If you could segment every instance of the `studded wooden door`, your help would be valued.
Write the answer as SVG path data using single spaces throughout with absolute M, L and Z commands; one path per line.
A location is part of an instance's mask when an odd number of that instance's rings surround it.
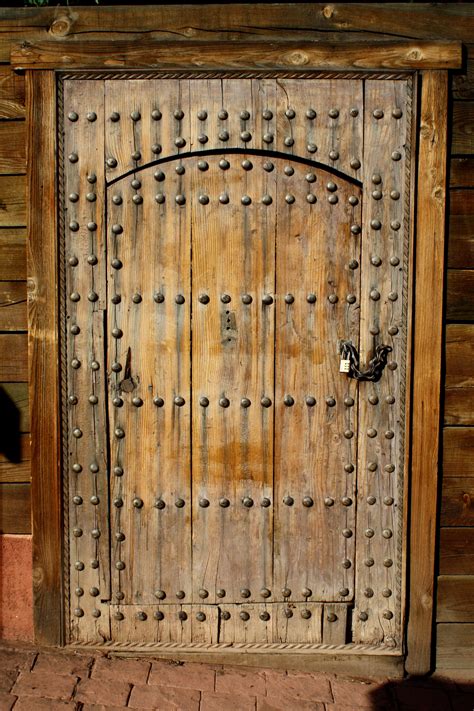
M 252 648 L 352 648 L 356 643 L 390 650 L 402 645 L 402 580 L 406 354 L 409 286 L 411 78 L 402 74 L 392 77 L 253 76 L 248 78 L 152 75 L 138 78 L 66 78 L 60 88 L 63 111 L 62 227 L 65 307 L 65 461 L 67 580 L 70 641 L 226 647 L 245 643 Z M 360 352 L 361 369 L 382 343 L 393 348 L 388 365 L 377 382 L 359 382 L 340 371 L 340 342 L 350 340 Z

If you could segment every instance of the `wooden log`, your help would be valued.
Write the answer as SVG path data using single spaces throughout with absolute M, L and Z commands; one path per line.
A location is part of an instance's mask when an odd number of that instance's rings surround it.
M 28 394 L 28 386 L 25 381 L 24 383 L 0 383 L 0 411 L 3 413 L 8 412 L 10 417 L 14 419 L 19 433 L 26 433 L 30 431 L 29 403 Z
M 0 280 L 17 280 L 21 281 L 26 279 L 26 230 L 22 228 L 15 229 L 9 228 L 7 229 L 0 229 Z
M 26 172 L 26 130 L 24 121 L 9 121 L 7 122 L 0 122 L 0 174 L 21 174 Z
M 474 457 L 471 456 L 474 449 L 474 428 L 449 427 L 444 429 L 443 434 L 443 478 L 452 477 L 457 477 L 461 475 L 470 476 L 474 476 Z
M 446 327 L 446 373 L 445 384 L 447 389 L 452 388 L 474 388 L 474 325 L 451 324 Z
M 138 6 L 89 8 L 85 7 L 28 9 L 2 8 L 0 22 L 7 32 L 15 37 L 21 30 L 27 38 L 42 30 L 45 36 L 62 37 L 97 33 L 108 27 L 107 37 L 115 40 L 114 34 L 156 32 L 159 36 L 204 39 L 212 37 L 219 39 L 258 36 L 264 32 L 271 36 L 286 37 L 290 30 L 313 40 L 316 32 L 345 31 L 351 35 L 355 32 L 378 33 L 393 36 L 434 39 L 455 39 L 470 43 L 474 34 L 474 21 L 468 4 L 451 4 L 432 6 L 428 4 L 370 3 L 353 4 L 349 3 L 285 3 L 269 5 L 257 4 L 231 4 L 194 6 L 152 5 L 144 12 Z
M 466 678 L 471 679 L 474 671 L 474 656 L 472 653 L 472 642 L 474 638 L 474 624 L 458 623 L 443 623 L 437 625 L 436 666 L 438 674 L 449 670 L 449 677 L 452 678 L 461 674 L 465 671 L 469 674 Z
M 474 102 L 469 102 L 463 101 L 461 102 L 454 102 L 453 106 L 452 121 L 452 135 L 451 154 L 470 154 L 474 153 Z
M 446 315 L 447 321 L 474 321 L 474 270 L 449 269 L 447 273 Z
M 450 390 L 448 388 L 445 392 L 444 409 L 444 425 L 474 425 L 474 388 L 455 388 Z
M 26 223 L 26 182 L 24 176 L 5 176 L 0 176 L 0 227 L 23 227 Z
M 0 281 L 0 330 L 5 331 L 17 331 L 26 330 L 27 326 L 26 287 L 26 282 L 16 281 Z
M 31 491 L 30 484 L 24 483 L 16 484 L 4 483 L 0 483 L 0 533 L 5 534 L 27 534 L 31 533 Z
M 452 95 L 454 99 L 463 99 L 465 100 L 474 99 L 474 45 L 472 45 L 467 47 L 467 59 L 465 69 L 453 74 L 452 83 Z
M 27 434 L 19 435 L 18 432 L 12 444 L 10 442 L 10 450 L 19 450 L 14 452 L 10 451 L 6 454 L 3 446 L 0 452 L 0 482 L 16 483 L 25 482 L 29 482 L 31 477 L 30 456 L 30 436 Z
M 452 477 L 444 479 L 442 487 L 441 520 L 441 526 L 474 526 L 474 477 L 469 477 L 461 476 L 459 477 Z
M 459 158 L 452 158 L 450 162 L 450 188 L 474 187 L 474 157 L 461 157 Z
M 0 67 L 0 119 L 13 119 L 24 118 L 25 114 L 25 82 L 24 77 L 14 73 L 9 66 L 4 67 Z M 0 18 L 0 33 L 2 30 Z
M 474 576 L 458 576 L 439 576 L 438 581 L 437 612 L 437 622 L 474 622 Z
M 439 569 L 440 574 L 447 575 L 474 575 L 474 528 L 461 527 L 459 528 L 441 528 L 440 533 L 440 546 Z
M 295 42 L 267 42 L 263 51 L 261 45 L 254 42 L 238 43 L 190 42 L 183 45 L 177 41 L 165 43 L 144 37 L 140 42 L 123 40 L 98 42 L 82 41 L 73 42 L 63 41 L 25 42 L 12 48 L 11 63 L 15 69 L 43 69 L 89 67 L 110 69 L 115 68 L 214 69 L 319 69 L 336 70 L 457 68 L 461 62 L 461 46 L 455 42 L 413 42 L 395 41 L 360 44 L 347 44 Z
M 412 522 L 409 542 L 410 562 L 409 617 L 407 635 L 407 652 L 406 668 L 410 674 L 423 674 L 429 672 L 431 653 L 431 637 L 434 597 L 435 537 L 427 533 L 436 529 L 439 428 L 442 345 L 442 313 L 444 258 L 444 233 L 447 148 L 447 118 L 445 110 L 439 108 L 447 106 L 448 92 L 446 72 L 422 72 L 422 84 L 419 138 L 417 236 L 415 256 L 415 300 L 416 306 L 414 324 L 412 419 L 420 435 L 412 439 L 412 479 L 411 488 L 412 504 L 410 516 Z
M 27 334 L 0 334 L 0 382 L 26 382 L 28 378 L 28 359 Z
M 474 268 L 474 215 L 450 215 L 449 222 L 448 261 L 448 266 L 452 268 Z

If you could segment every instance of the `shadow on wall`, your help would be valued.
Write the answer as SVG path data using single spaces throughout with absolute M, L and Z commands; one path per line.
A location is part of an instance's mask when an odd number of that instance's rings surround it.
M 0 430 L 0 453 L 9 461 L 13 463 L 19 463 L 21 459 L 20 417 L 20 411 L 2 387 L 0 387 L 0 420 L 2 423 Z
M 452 669 L 448 674 L 454 678 L 444 678 L 439 671 L 435 677 L 410 677 L 406 679 L 389 681 L 370 690 L 365 699 L 370 705 L 357 707 L 357 701 L 354 695 L 354 686 L 352 682 L 352 703 L 346 707 L 368 711 L 472 711 L 474 707 L 474 679 L 456 678 L 458 674 Z M 334 700 L 337 702 L 337 686 Z M 348 681 L 348 692 L 350 692 Z M 331 707 L 327 706 L 328 711 Z

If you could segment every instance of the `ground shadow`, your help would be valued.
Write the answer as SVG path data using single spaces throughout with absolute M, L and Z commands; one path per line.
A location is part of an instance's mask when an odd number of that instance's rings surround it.
M 369 711 L 474 711 L 474 671 L 472 681 L 445 677 L 438 673 L 433 676 L 413 677 L 397 680 L 390 680 L 379 686 L 369 694 L 371 706 Z

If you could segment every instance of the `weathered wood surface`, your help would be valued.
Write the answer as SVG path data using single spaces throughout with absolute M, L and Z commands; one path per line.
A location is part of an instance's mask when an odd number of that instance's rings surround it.
M 474 448 L 474 428 L 468 428 L 454 427 L 452 428 L 444 428 L 443 435 L 443 478 L 465 476 L 474 476 L 474 457 L 471 456 Z
M 452 116 L 452 133 L 451 154 L 470 154 L 474 153 L 474 102 L 469 102 L 464 101 L 460 102 L 454 102 Z
M 27 534 L 31 533 L 31 515 L 30 511 L 31 501 L 31 489 L 30 484 L 24 483 L 15 484 L 5 483 L 0 483 L 0 533 L 11 534 Z
M 442 486 L 442 492 L 441 515 L 440 521 L 442 526 L 474 526 L 474 477 L 468 477 L 460 472 L 460 477 L 451 477 L 444 479 Z
M 24 76 L 20 76 L 12 71 L 9 66 L 0 67 L 0 119 L 15 119 L 24 118 L 25 114 L 25 81 Z M 0 17 L 0 48 L 4 34 L 2 30 Z
M 456 157 L 451 159 L 449 176 L 450 180 L 450 188 L 457 188 L 470 187 L 474 186 L 474 157 Z
M 0 482 L 17 483 L 30 481 L 31 473 L 30 461 L 31 457 L 30 438 L 30 434 L 24 434 L 20 436 L 12 431 L 11 436 L 18 441 L 13 442 L 18 451 L 12 462 L 12 456 L 9 457 L 5 454 L 3 446 L 0 452 Z
M 28 367 L 27 334 L 0 334 L 0 382 L 26 382 L 28 379 Z
M 22 174 L 26 172 L 26 125 L 24 121 L 7 121 L 5 122 L 0 122 L 0 174 Z
M 26 279 L 26 230 L 22 228 L 5 228 L 0 230 L 0 280 L 11 281 L 16 280 L 21 281 Z
M 469 576 L 459 575 L 451 576 L 441 575 L 438 579 L 437 612 L 437 622 L 474 622 L 474 576 Z
M 30 431 L 29 403 L 28 396 L 28 386 L 26 382 L 10 383 L 4 382 L 0 384 L 0 397 L 2 401 L 2 412 L 11 410 L 16 421 L 17 432 L 22 433 L 26 433 Z
M 464 623 L 439 623 L 437 627 L 436 666 L 438 672 L 448 671 L 451 678 L 458 676 L 463 676 L 463 672 L 466 672 L 466 679 L 472 680 L 472 676 L 474 672 L 474 656 L 472 652 L 472 644 L 474 637 L 474 624 Z
M 474 388 L 456 388 L 445 390 L 444 409 L 444 424 L 451 426 L 470 426 L 474 425 Z
M 474 100 L 474 45 L 466 46 L 466 62 L 463 69 L 454 73 L 452 80 L 452 98 L 460 100 Z M 472 37 L 471 40 L 464 40 L 468 42 L 472 41 Z
M 438 108 L 448 104 L 448 78 L 445 72 L 423 72 L 422 79 L 419 142 L 417 212 L 417 238 L 416 245 L 413 391 L 412 420 L 423 437 L 414 437 L 412 447 L 411 520 L 418 522 L 412 529 L 409 545 L 410 555 L 410 611 L 407 639 L 408 647 L 407 668 L 410 673 L 425 673 L 430 669 L 431 646 L 430 630 L 433 612 L 435 537 L 426 533 L 436 529 L 438 457 L 442 344 L 442 314 L 443 294 L 445 195 L 447 165 L 447 115 Z
M 468 324 L 449 324 L 446 329 L 446 370 L 445 385 L 447 389 L 452 388 L 474 388 L 474 325 Z
M 474 268 L 474 214 L 466 214 L 454 215 L 450 213 L 449 220 L 448 261 L 448 266 L 452 268 Z
M 100 43 L 81 40 L 73 43 L 65 41 L 25 42 L 12 48 L 11 63 L 15 69 L 44 69 L 85 67 L 102 68 L 133 68 L 262 69 L 327 69 L 331 70 L 364 69 L 445 69 L 461 67 L 461 45 L 455 42 L 418 42 L 388 41 L 361 45 L 341 44 L 335 52 L 334 44 L 321 42 L 316 43 L 300 42 L 266 42 L 264 51 L 255 43 L 189 42 L 183 45 L 175 42 L 163 42 L 145 38 L 138 43 L 127 40 L 105 41 Z
M 452 527 L 450 528 L 441 528 L 440 535 L 439 572 L 442 575 L 474 575 L 474 527 Z
M 57 364 L 59 360 L 57 331 L 58 325 L 57 238 L 56 151 L 55 77 L 48 73 L 40 73 L 32 80 L 31 76 L 27 78 L 28 112 L 28 151 L 30 169 L 28 178 L 29 208 L 28 222 L 29 226 L 28 259 L 29 290 L 28 307 L 29 329 L 28 340 L 32 445 L 32 497 L 36 503 L 33 509 L 33 586 L 35 633 L 37 642 L 52 645 L 60 644 L 62 640 L 62 558 L 61 553 L 63 542 L 62 517 L 62 484 L 59 470 L 61 443 L 58 418 L 50 415 L 61 412 Z M 43 131 L 37 131 L 37 125 L 42 125 Z
M 447 275 L 446 310 L 445 315 L 447 321 L 474 321 L 474 270 L 449 269 Z
M 16 281 L 0 281 L 0 331 L 17 331 L 26 330 L 27 326 L 26 287 L 26 282 Z
M 26 223 L 26 180 L 24 176 L 8 176 L 4 175 L 0 177 L 0 227 L 23 227 Z

